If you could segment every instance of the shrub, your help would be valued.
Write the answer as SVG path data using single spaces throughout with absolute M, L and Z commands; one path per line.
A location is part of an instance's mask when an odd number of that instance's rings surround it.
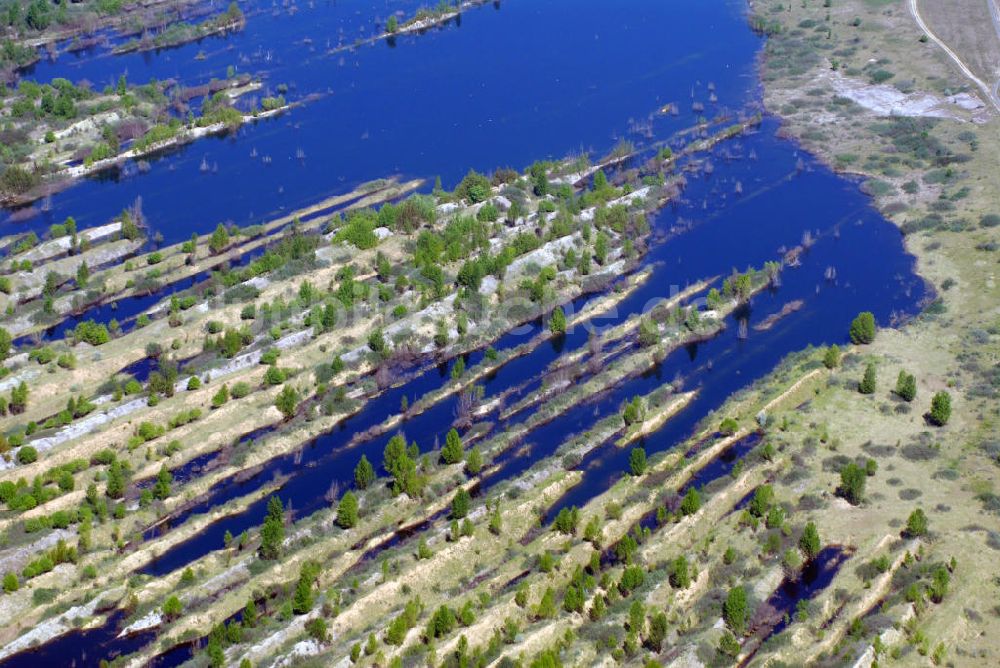
M 251 391 L 251 386 L 246 381 L 239 381 L 231 389 L 230 394 L 233 399 L 240 399 L 248 396 Z
M 110 341 L 110 336 L 106 326 L 91 320 L 87 320 L 77 324 L 74 330 L 74 338 L 78 341 L 83 341 L 95 346 L 101 345 Z
M 721 421 L 719 432 L 726 436 L 732 436 L 738 429 L 738 422 L 733 418 L 727 417 Z
M 33 447 L 29 445 L 25 445 L 20 448 L 17 453 L 17 457 L 18 463 L 25 465 L 33 463 L 37 461 L 38 455 L 37 450 Z

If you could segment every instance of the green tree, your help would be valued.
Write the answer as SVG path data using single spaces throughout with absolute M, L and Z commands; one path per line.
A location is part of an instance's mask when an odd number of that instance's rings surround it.
M 407 449 L 405 438 L 401 435 L 397 434 L 390 439 L 383 453 L 383 465 L 385 469 L 393 478 L 393 494 L 405 493 L 412 498 L 419 496 L 423 487 L 424 481 L 416 469 L 416 465 Z
M 914 538 L 926 535 L 928 527 L 928 520 L 923 510 L 917 507 L 909 516 L 906 525 L 905 534 L 909 537 Z
M 21 381 L 16 387 L 12 389 L 9 402 L 9 410 L 11 414 L 21 414 L 26 410 L 30 392 L 26 382 Z
M 468 453 L 466 456 L 465 470 L 468 475 L 478 475 L 482 468 L 482 456 L 478 447 L 479 446 L 474 446 Z
M 742 636 L 745 632 L 749 614 L 747 596 L 745 589 L 741 586 L 737 586 L 729 590 L 727 597 L 723 605 L 723 617 L 727 625 L 736 636 Z
M 219 223 L 209 239 L 209 249 L 214 254 L 218 254 L 225 250 L 230 242 L 230 236 L 225 226 L 221 223 Z
M 271 495 L 267 507 L 267 514 L 261 529 L 261 544 L 259 550 L 260 558 L 267 560 L 274 560 L 280 556 L 281 550 L 285 535 L 283 505 L 279 497 Z
M 211 402 L 212 408 L 219 408 L 229 401 L 230 395 L 228 385 L 224 383 L 213 396 Z
M 368 341 L 368 347 L 374 352 L 380 355 L 384 355 L 387 350 L 387 344 L 385 340 L 383 332 L 380 328 L 377 328 L 369 334 Z
M 352 492 L 348 491 L 341 499 L 338 505 L 337 512 L 337 522 L 339 526 L 345 529 L 353 528 L 358 523 L 358 510 L 359 506 L 357 496 Z
M 3 588 L 6 593 L 10 593 L 18 590 L 20 585 L 16 574 L 12 572 L 8 571 L 3 578 Z
M 6 328 L 0 327 L 0 362 L 5 361 L 10 355 L 13 345 L 13 338 Z
M 640 397 L 634 397 L 631 401 L 625 404 L 622 415 L 626 427 L 636 423 L 642 421 L 643 417 L 643 405 Z
M 859 382 L 858 389 L 861 394 L 872 394 L 876 391 L 877 377 L 876 370 L 874 362 L 869 362 L 866 367 L 862 380 Z
M 79 266 L 76 273 L 76 282 L 78 287 L 82 289 L 86 287 L 89 281 L 90 275 L 90 270 L 85 260 Z
M 256 606 L 253 599 L 249 599 L 243 611 L 242 620 L 243 627 L 252 628 L 256 626 L 258 616 Z
M 645 643 L 650 650 L 657 653 L 662 651 L 667 636 L 668 628 L 668 621 L 665 613 L 661 612 L 656 612 L 649 618 L 648 629 L 645 640 Z M 657 666 L 661 665 L 655 662 L 651 662 Z M 647 664 L 647 668 L 651 665 Z
M 763 517 L 766 515 L 774 501 L 774 493 L 773 486 L 769 484 L 763 484 L 757 488 L 748 506 L 748 511 L 755 517 Z
M 932 396 L 931 408 L 929 414 L 929 419 L 932 424 L 939 426 L 943 426 L 947 424 L 951 415 L 951 395 L 946 391 L 939 391 Z
M 115 459 L 109 466 L 106 488 L 106 495 L 110 498 L 115 499 L 119 499 L 124 497 L 126 486 L 125 472 L 123 466 L 119 460 Z
M 632 449 L 629 460 L 630 471 L 633 476 L 641 476 L 646 472 L 647 466 L 647 456 L 644 448 L 640 447 L 637 447 Z
M 295 414 L 300 398 L 298 392 L 290 385 L 286 384 L 277 396 L 275 400 L 275 405 L 282 414 L 285 420 L 291 419 Z
M 671 566 L 671 571 L 669 579 L 672 586 L 678 589 L 684 589 L 690 586 L 691 580 L 688 561 L 685 555 L 681 555 L 674 560 Z
M 293 598 L 292 605 L 293 612 L 298 615 L 306 614 L 312 609 L 314 602 L 314 594 L 312 584 L 315 579 L 315 570 L 311 564 L 303 564 L 300 571 L 300 576 L 298 580 Z
M 459 435 L 456 429 L 452 428 L 446 435 L 446 442 L 441 451 L 441 458 L 447 464 L 454 464 L 462 461 L 464 455 L 463 446 Z
M 457 187 L 454 194 L 460 199 L 466 199 L 470 204 L 474 204 L 485 201 L 490 195 L 491 189 L 490 181 L 485 176 L 474 171 L 470 170 Z
M 306 630 L 310 637 L 319 642 L 327 642 L 329 639 L 327 624 L 324 618 L 320 617 L 315 617 L 306 624 Z
M 852 321 L 849 332 L 852 343 L 857 344 L 869 344 L 874 341 L 876 334 L 876 325 L 873 313 L 865 311 L 861 313 Z
M 535 610 L 535 618 L 539 620 L 550 619 L 556 614 L 555 593 L 551 587 L 547 587 Z
M 167 620 L 171 621 L 178 618 L 182 613 L 183 605 L 179 598 L 175 595 L 170 595 L 165 601 L 162 607 L 163 613 Z
M 698 490 L 692 486 L 687 491 L 681 502 L 680 509 L 682 514 L 686 516 L 692 515 L 700 509 L 702 503 Z
M 817 528 L 813 522 L 808 522 L 804 529 L 799 541 L 799 548 L 805 556 L 807 560 L 811 560 L 818 555 L 821 548 L 821 540 Z
M 840 365 L 841 355 L 840 348 L 836 343 L 827 348 L 824 354 L 823 361 L 824 366 L 828 369 L 834 369 Z
M 153 488 L 153 496 L 158 499 L 165 499 L 171 495 L 171 485 L 173 481 L 173 476 L 164 464 L 158 473 L 156 482 Z
M 451 519 L 460 519 L 465 518 L 468 514 L 471 502 L 471 498 L 468 492 L 465 488 L 459 488 L 452 500 L 451 507 Z
M 866 469 L 859 466 L 853 462 L 850 462 L 841 469 L 841 484 L 838 489 L 838 493 L 849 502 L 854 505 L 858 505 L 863 501 L 867 474 Z
M 360 490 L 366 489 L 375 481 L 375 472 L 372 465 L 363 453 L 360 459 L 354 470 L 354 478 L 356 487 Z
M 553 528 L 557 531 L 566 535 L 574 535 L 576 531 L 579 521 L 579 509 L 575 506 L 561 508 L 553 522 Z
M 596 237 L 594 247 L 594 256 L 598 263 L 603 266 L 606 262 L 609 248 L 608 247 L 609 242 L 608 237 L 603 231 L 599 231 Z
M 912 402 L 916 396 L 917 390 L 916 380 L 914 375 L 908 373 L 904 370 L 900 370 L 896 383 L 895 392 L 899 397 L 908 402 Z
M 549 323 L 550 331 L 555 335 L 565 334 L 567 326 L 567 320 L 564 312 L 561 307 L 557 307 L 552 312 Z
M 741 646 L 735 636 L 731 633 L 727 631 L 722 636 L 719 641 L 718 650 L 719 654 L 725 657 L 734 658 L 738 656 L 741 650 Z

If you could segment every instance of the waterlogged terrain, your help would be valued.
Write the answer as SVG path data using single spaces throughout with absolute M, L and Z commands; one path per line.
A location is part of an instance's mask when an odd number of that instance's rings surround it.
M 831 609 L 837 580 L 889 549 L 885 580 L 903 563 L 901 539 L 851 543 L 850 532 L 815 525 L 815 511 L 844 501 L 795 490 L 810 465 L 839 472 L 853 460 L 826 450 L 830 435 L 798 439 L 807 408 L 861 369 L 846 324 L 863 311 L 881 328 L 913 319 L 932 297 L 898 233 L 858 187 L 779 135 L 779 120 L 761 112 L 755 60 L 762 45 L 739 2 L 493 2 L 423 15 L 412 2 L 243 3 L 243 29 L 159 50 L 116 54 L 116 39 L 34 64 L 25 79 L 144 83 L 171 79 L 192 87 L 245 74 L 290 104 L 282 113 L 120 164 L 33 203 L 0 214 L 7 285 L 1 324 L 13 340 L 3 379 L 2 565 L 5 593 L 0 600 L 0 665 L 238 665 L 595 665 L 602 657 L 633 664 L 766 662 L 813 609 Z M 825 623 L 845 632 L 844 607 L 867 602 L 848 596 Z M 886 601 L 902 600 L 902 584 L 879 583 Z M 938 565 L 927 561 L 917 580 L 939 582 Z M 109 225 L 109 233 L 80 243 L 87 230 Z M 416 15 L 426 31 L 401 30 Z M 860 476 L 876 474 L 861 457 Z

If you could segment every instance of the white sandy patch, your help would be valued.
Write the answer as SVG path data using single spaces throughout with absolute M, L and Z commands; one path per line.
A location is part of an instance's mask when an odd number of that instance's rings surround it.
M 960 120 L 969 120 L 969 112 L 985 110 L 985 104 L 975 95 L 967 93 L 945 97 L 941 97 L 925 92 L 904 93 L 891 85 L 883 84 L 869 84 L 845 76 L 838 72 L 825 71 L 816 78 L 821 82 L 826 80 L 838 95 L 850 100 L 869 111 L 880 116 L 932 117 Z

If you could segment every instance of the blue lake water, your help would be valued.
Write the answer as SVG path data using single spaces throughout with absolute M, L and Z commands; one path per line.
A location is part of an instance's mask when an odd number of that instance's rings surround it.
M 755 87 L 751 59 L 760 41 L 749 31 L 735 3 L 629 1 L 612 3 L 546 2 L 515 0 L 466 12 L 461 21 L 423 35 L 401 36 L 392 48 L 385 42 L 328 57 L 310 50 L 300 39 L 309 35 L 318 46 L 341 20 L 384 12 L 385 3 L 320 3 L 291 17 L 262 15 L 225 42 L 234 44 L 233 54 L 213 65 L 211 72 L 221 77 L 241 52 L 267 47 L 275 54 L 265 67 L 268 85 L 290 84 L 290 100 L 320 91 L 324 96 L 279 118 L 246 126 L 233 136 L 208 138 L 153 160 L 150 172 L 116 180 L 112 171 L 53 197 L 51 209 L 26 223 L 0 224 L 0 232 L 43 228 L 72 214 L 81 227 L 104 223 L 141 195 L 149 224 L 169 242 L 187 239 L 192 231 L 210 231 L 219 221 L 260 222 L 278 212 L 304 206 L 368 180 L 396 173 L 428 178 L 440 175 L 446 186 L 455 184 L 470 167 L 485 170 L 506 165 L 522 168 L 533 161 L 589 148 L 603 154 L 628 130 L 630 119 L 642 120 L 668 102 L 677 102 L 683 114 L 658 118 L 654 126 L 660 135 L 692 124 L 691 91 L 709 108 L 707 83 L 714 83 L 720 106 L 741 107 Z M 210 61 L 193 60 L 202 45 L 190 45 L 160 53 L 98 58 L 74 66 L 70 55 L 38 69 L 43 79 L 61 76 L 107 82 L 127 70 L 132 81 L 176 76 L 190 66 L 198 83 Z M 207 173 L 199 171 L 203 160 L 219 170 Z M 691 27 L 677 30 L 678 19 Z
M 218 221 L 261 222 L 274 213 L 303 206 L 362 182 L 395 173 L 453 184 L 470 168 L 524 167 L 532 161 L 586 149 L 603 155 L 623 136 L 641 144 L 650 138 L 628 133 L 633 121 L 644 121 L 664 103 L 677 103 L 681 114 L 651 118 L 652 140 L 662 140 L 695 122 L 692 99 L 706 104 L 708 117 L 724 107 L 741 111 L 757 101 L 753 62 L 762 41 L 747 28 L 742 5 L 728 0 L 624 1 L 614 3 L 509 0 L 464 13 L 460 24 L 332 55 L 324 55 L 328 36 L 334 45 L 374 31 L 372 17 L 412 5 L 382 2 L 316 3 L 291 15 L 251 4 L 244 32 L 153 54 L 68 56 L 36 66 L 33 76 L 110 81 L 126 69 L 131 81 L 176 77 L 198 84 L 236 64 L 241 71 L 266 70 L 268 86 L 288 82 L 292 100 L 318 91 L 325 94 L 280 118 L 245 127 L 233 136 L 203 140 L 153 160 L 150 173 L 88 180 L 52 198 L 52 210 L 22 224 L 0 219 L 2 232 L 39 229 L 72 214 L 82 226 L 101 224 L 141 195 L 150 224 L 169 242 L 212 229 Z M 689 220 L 691 229 L 651 248 L 647 260 L 657 264 L 652 278 L 618 307 L 619 318 L 642 311 L 652 300 L 700 279 L 780 258 L 779 249 L 797 245 L 807 231 L 817 239 L 797 267 L 784 270 L 781 288 L 758 295 L 743 314 L 751 325 L 748 339 L 738 338 L 736 318 L 713 339 L 675 351 L 657 367 L 535 429 L 527 437 L 529 455 L 504 453 L 499 470 L 483 479 L 484 494 L 555 451 L 565 438 L 618 411 L 622 401 L 681 376 L 698 397 L 643 444 L 650 454 L 679 446 L 702 418 L 732 393 L 768 373 L 787 354 L 811 345 L 845 341 L 847 324 L 859 310 L 872 310 L 882 325 L 896 314 L 913 314 L 925 293 L 896 229 L 877 214 L 855 183 L 835 175 L 777 136 L 778 122 L 768 117 L 757 132 L 721 144 L 712 154 L 712 174 L 691 177 L 681 199 L 652 218 L 654 228 L 665 231 Z M 322 508 L 330 483 L 350 484 L 354 464 L 364 453 L 380 472 L 385 436 L 346 447 L 351 438 L 397 412 L 402 396 L 412 400 L 439 386 L 447 376 L 434 367 L 369 401 L 361 412 L 306 447 L 299 466 L 292 456 L 279 458 L 253 478 L 219 484 L 202 503 L 173 519 L 177 523 L 255 489 L 279 472 L 290 475 L 278 493 L 301 516 Z M 262 522 L 266 500 L 209 526 L 195 537 L 168 550 L 144 570 L 157 577 L 222 547 L 225 531 L 237 534 Z M 587 332 L 579 329 L 508 364 L 485 382 L 487 398 L 530 379 L 562 352 L 586 346 Z M 582 504 L 608 487 L 626 470 L 628 451 L 608 446 L 593 452 L 579 465 L 585 477 L 551 509 Z M 406 435 L 426 449 L 448 429 L 456 402 L 450 398 L 402 425 Z M 61 661 L 136 649 L 106 633 L 59 645 Z M 764 332 L 752 327 L 798 298 L 805 305 Z M 13 657 L 0 665 L 34 665 L 54 657 L 49 646 Z M 496 345 L 502 349 L 527 341 L 527 335 L 506 335 Z M 275 158 L 269 166 L 250 156 L 252 150 Z M 203 159 L 219 168 L 208 175 L 198 169 Z M 710 81 L 720 104 L 708 102 Z M 824 278 L 829 267 L 836 268 L 836 282 Z

